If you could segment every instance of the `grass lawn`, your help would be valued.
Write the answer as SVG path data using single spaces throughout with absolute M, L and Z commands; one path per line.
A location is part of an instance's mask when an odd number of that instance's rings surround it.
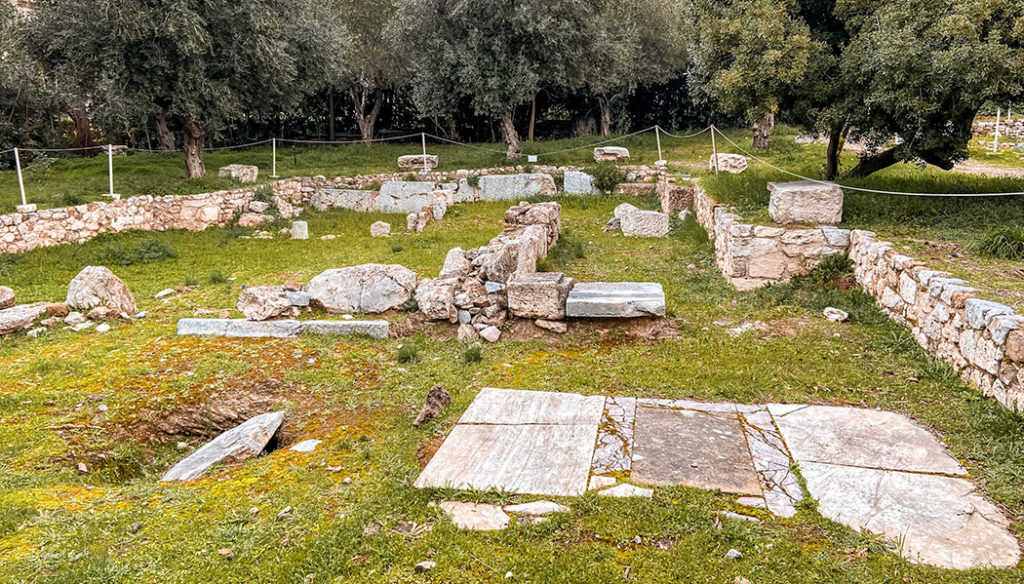
M 401 340 L 311 338 L 264 340 L 177 338 L 174 323 L 200 309 L 232 308 L 242 284 L 306 279 L 326 268 L 366 262 L 399 263 L 430 276 L 438 271 L 448 248 L 480 246 L 498 232 L 506 203 L 459 205 L 420 234 L 369 239 L 369 224 L 382 218 L 400 226 L 403 217 L 338 211 L 310 215 L 310 241 L 242 239 L 240 230 L 122 234 L 99 237 L 89 243 L 0 257 L 0 279 L 25 301 L 62 299 L 67 282 L 82 266 L 124 256 L 144 245 L 168 251 L 157 262 L 110 266 L 130 286 L 148 317 L 103 334 L 58 331 L 33 339 L 20 334 L 0 342 L 0 582 L 528 582 L 603 583 L 617 581 L 731 583 L 740 576 L 754 583 L 1007 583 L 1024 581 L 1023 569 L 956 572 L 907 563 L 892 552 L 894 545 L 824 520 L 808 502 L 793 519 L 764 518 L 764 524 L 716 520 L 717 511 L 735 509 L 735 496 L 689 488 L 658 488 L 653 500 L 612 500 L 591 495 L 560 500 L 571 509 L 545 523 L 516 525 L 499 533 L 458 532 L 431 502 L 458 497 L 498 503 L 532 498 L 494 492 L 464 494 L 409 488 L 427 457 L 483 386 L 720 401 L 849 404 L 903 412 L 934 428 L 988 496 L 1006 509 L 1018 537 L 1024 534 L 1024 421 L 960 382 L 945 365 L 929 360 L 906 330 L 883 317 L 865 294 L 802 281 L 749 294 L 735 293 L 718 272 L 707 236 L 693 220 L 676 224 L 669 240 L 626 239 L 601 230 L 616 205 L 626 200 L 653 209 L 655 201 L 611 197 L 563 198 L 563 236 L 546 265 L 580 279 L 660 281 L 666 288 L 669 316 L 679 338 L 646 343 L 615 332 L 545 338 L 484 346 L 480 362 L 464 358 L 466 350 L 446 327 Z M 303 455 L 283 448 L 239 465 L 221 466 L 189 485 L 162 485 L 156 480 L 165 469 L 204 438 L 163 432 L 159 423 L 186 415 L 202 417 L 220 404 L 254 402 L 287 412 L 281 446 L 311 437 L 325 440 L 315 452 Z M 439 418 L 416 430 L 410 426 L 429 387 L 442 384 L 455 398 Z M 749 333 L 733 338 L 725 329 L 749 321 L 769 322 L 774 334 Z M 850 311 L 850 323 L 832 324 L 820 315 L 826 305 Z M 187 283 L 196 286 L 165 301 L 151 299 L 155 291 Z M 414 536 L 391 531 L 405 520 L 430 528 Z M 415 344 L 417 361 L 398 363 L 398 348 Z M 413 574 L 413 564 L 431 558 L 438 566 L 428 574 Z M 383 526 L 378 536 L 361 535 L 371 522 Z M 744 554 L 736 561 L 722 558 L 733 547 Z

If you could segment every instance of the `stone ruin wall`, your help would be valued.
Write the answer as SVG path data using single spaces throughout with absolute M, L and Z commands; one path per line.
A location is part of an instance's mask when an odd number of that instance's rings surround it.
M 96 202 L 75 206 L 40 210 L 29 213 L 12 213 L 0 216 L 0 253 L 22 253 L 36 248 L 67 243 L 83 243 L 102 233 L 132 230 L 159 231 L 178 229 L 201 231 L 212 226 L 226 227 L 238 213 L 246 211 L 256 192 L 255 186 L 201 194 L 178 196 L 138 196 L 107 202 Z M 328 178 L 321 176 L 284 179 L 271 183 L 275 195 L 293 203 L 308 204 L 314 195 L 329 189 L 362 189 L 389 181 L 404 181 L 410 173 L 390 173 L 386 174 Z M 473 175 L 501 174 L 522 172 L 524 167 L 500 167 L 483 170 L 427 173 L 417 179 L 439 183 L 459 181 Z M 647 167 L 623 167 L 632 179 L 638 181 L 656 180 L 660 171 Z M 570 167 L 533 166 L 533 172 L 550 174 L 575 169 Z
M 719 204 L 697 186 L 694 197 L 694 213 L 715 243 L 717 265 L 729 281 L 739 290 L 749 290 L 768 284 L 789 281 L 793 276 L 805 274 L 827 255 L 847 253 L 853 262 L 856 281 L 867 292 L 875 297 L 879 308 L 893 319 L 909 327 L 918 343 L 932 356 L 950 364 L 963 380 L 1009 409 L 1024 409 L 1024 317 L 1007 306 L 979 298 L 965 281 L 953 278 L 947 273 L 928 269 L 923 263 L 898 253 L 890 242 L 876 240 L 873 233 L 859 230 L 850 231 L 831 227 L 809 228 L 789 228 L 743 224 L 728 206 Z

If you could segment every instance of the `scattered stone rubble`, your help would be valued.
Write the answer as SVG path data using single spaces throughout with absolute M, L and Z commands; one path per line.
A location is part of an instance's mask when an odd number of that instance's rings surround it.
M 627 203 L 623 203 L 614 209 L 614 216 L 605 227 L 604 231 L 620 230 L 626 237 L 666 237 L 670 231 L 670 224 L 669 215 L 657 211 L 641 210 Z
M 734 174 L 738 174 L 744 172 L 748 167 L 748 161 L 746 157 L 737 154 L 719 153 L 717 156 L 717 162 L 715 154 L 711 156 L 708 167 L 710 171 L 716 171 L 726 172 Z

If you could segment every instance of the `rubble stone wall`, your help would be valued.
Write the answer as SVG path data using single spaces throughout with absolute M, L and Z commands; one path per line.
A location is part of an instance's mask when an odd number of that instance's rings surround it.
M 1007 306 L 979 298 L 965 281 L 953 278 L 947 273 L 928 269 L 923 263 L 898 253 L 890 242 L 876 240 L 873 233 L 865 231 L 852 231 L 849 255 L 853 262 L 856 278 L 864 290 L 876 297 L 879 307 L 892 318 L 909 327 L 918 343 L 933 356 L 949 362 L 962 378 L 1009 409 L 1024 408 L 1024 317 Z
M 768 284 L 787 282 L 794 276 L 806 274 L 827 256 L 846 253 L 850 244 L 850 231 L 833 227 L 802 228 L 767 226 L 747 224 L 726 205 L 718 204 L 699 187 L 694 188 L 693 205 L 697 219 L 715 242 L 717 264 L 731 284 L 741 291 L 751 290 Z

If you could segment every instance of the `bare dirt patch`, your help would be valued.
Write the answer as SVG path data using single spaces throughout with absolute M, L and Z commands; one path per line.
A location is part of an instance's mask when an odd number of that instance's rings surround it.
M 558 334 L 537 326 L 532 319 L 515 319 L 501 327 L 503 331 L 502 340 L 524 341 L 541 340 L 553 343 L 564 337 L 593 337 L 613 339 L 619 338 L 653 344 L 666 340 L 681 338 L 679 330 L 681 320 L 667 318 L 636 318 L 632 319 L 567 319 L 568 331 L 564 334 Z M 402 338 L 422 333 L 439 340 L 449 340 L 457 336 L 457 326 L 445 322 L 429 321 L 420 313 L 403 321 L 391 324 L 391 338 Z

